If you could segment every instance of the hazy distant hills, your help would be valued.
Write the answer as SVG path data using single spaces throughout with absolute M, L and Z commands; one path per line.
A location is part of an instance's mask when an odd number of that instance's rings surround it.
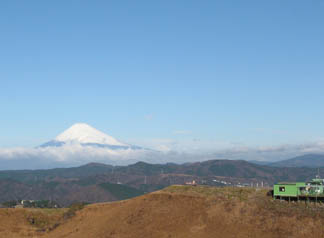
M 287 167 L 281 168 L 268 166 L 258 165 L 241 160 L 212 160 L 203 162 L 180 164 L 151 164 L 140 162 L 126 166 L 114 166 L 96 163 L 92 163 L 79 167 L 42 170 L 28 170 L 0 171 L 0 203 L 9 200 L 29 199 L 36 200 L 53 200 L 64 206 L 72 203 L 78 201 L 91 203 L 96 202 L 113 201 L 132 197 L 166 187 L 173 184 L 182 184 L 195 180 L 200 184 L 216 186 L 224 186 L 219 181 L 226 181 L 230 186 L 247 183 L 271 185 L 276 182 L 281 181 L 306 181 L 316 176 L 317 168 L 305 168 Z M 320 171 L 322 176 L 324 178 L 324 171 Z
M 302 167 L 317 168 L 324 167 L 324 155 L 320 154 L 308 154 L 304 155 L 289 159 L 280 161 L 274 163 L 270 163 L 268 164 L 269 166 L 280 167 Z
M 295 157 L 290 159 L 282 160 L 274 162 L 264 161 L 258 161 L 254 160 L 248 161 L 251 163 L 259 165 L 262 165 L 274 167 L 299 167 L 316 168 L 320 168 L 324 167 L 324 155 L 322 154 L 306 154 L 304 155 Z
M 43 170 L 14 170 L 0 171 L 0 179 L 10 179 L 26 183 L 33 183 L 39 181 L 45 180 L 47 181 L 60 178 L 61 179 L 82 178 L 100 175 L 112 175 L 120 174 L 123 178 L 134 176 L 152 176 L 176 174 L 198 176 L 217 176 L 241 178 L 252 179 L 262 179 L 269 182 L 274 182 L 280 179 L 292 180 L 298 177 L 306 179 L 308 176 L 312 176 L 312 173 L 317 173 L 316 168 L 296 168 L 292 167 L 288 168 L 277 168 L 272 166 L 260 165 L 255 164 L 242 160 L 211 160 L 202 162 L 179 164 L 168 163 L 166 164 L 151 164 L 143 162 L 138 162 L 134 164 L 126 166 L 114 166 L 97 163 L 90 163 L 82 166 L 69 168 L 62 168 Z
M 178 164 L 173 163 L 159 164 L 152 164 L 143 162 L 139 162 L 125 166 L 115 166 L 99 163 L 90 163 L 79 167 L 48 169 L 49 170 L 14 170 L 0 171 L 0 203 L 9 200 L 29 199 L 34 200 L 53 200 L 64 206 L 65 206 L 77 201 L 93 203 L 94 202 L 114 201 L 129 198 L 166 187 L 173 184 L 182 184 L 195 180 L 200 184 L 216 186 L 223 186 L 221 181 L 225 182 L 231 186 L 239 184 L 259 184 L 271 185 L 279 181 L 306 181 L 315 177 L 318 172 L 317 168 L 324 167 L 324 155 L 316 154 L 309 154 L 290 159 L 268 164 L 256 164 L 258 161 L 250 162 L 242 160 L 212 160 L 201 162 Z M 324 169 L 320 169 L 320 175 L 324 178 Z

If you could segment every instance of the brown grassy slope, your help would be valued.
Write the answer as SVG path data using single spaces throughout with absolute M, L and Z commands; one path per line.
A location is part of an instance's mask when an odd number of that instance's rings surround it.
M 201 238 L 212 237 L 220 237 L 224 238 L 235 237 L 275 238 L 280 237 L 324 237 L 324 209 L 321 205 L 315 206 L 311 205 L 307 206 L 303 203 L 291 203 L 275 201 L 265 195 L 266 190 L 259 190 L 244 188 L 227 188 L 179 186 L 173 186 L 161 191 L 132 199 L 119 202 L 95 204 L 87 206 L 70 218 L 64 218 L 68 210 L 64 209 L 0 209 L 0 237 L 9 238 L 13 237 L 76 238 L 99 238 L 103 237 L 116 238 L 160 238 L 167 238 L 171 237 L 184 238 L 197 237 Z
M 45 232 L 54 229 L 59 223 L 63 222 L 63 215 L 67 209 L 28 209 L 19 208 L 15 209 L 0 209 L 0 238 L 12 238 L 39 237 L 46 234 Z
M 96 204 L 88 206 L 82 210 L 73 218 L 50 233 L 47 233 L 48 237 L 67 237 L 71 238 L 94 237 L 98 238 L 103 237 L 119 238 L 174 237 L 180 238 L 197 237 L 201 238 L 210 237 L 220 237 L 224 238 L 235 237 L 253 237 L 257 238 L 278 237 L 324 237 L 324 218 L 322 208 L 307 207 L 303 204 L 290 204 L 278 201 L 274 202 L 269 198 L 265 196 L 265 191 L 252 189 L 199 187 L 179 186 L 173 186 L 164 190 L 126 201 L 103 204 Z

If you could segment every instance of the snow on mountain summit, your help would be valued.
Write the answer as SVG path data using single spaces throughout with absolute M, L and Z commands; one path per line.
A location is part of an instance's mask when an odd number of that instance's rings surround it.
M 34 148 L 26 150 L 20 150 L 14 153 L 8 152 L 9 158 L 22 158 L 23 163 L 29 162 L 41 167 L 36 168 L 43 168 L 42 166 L 48 168 L 53 166 L 58 167 L 75 166 L 91 162 L 95 162 L 118 165 L 133 163 L 140 161 L 149 161 L 153 156 L 159 154 L 154 151 L 146 148 L 121 142 L 111 136 L 104 133 L 84 123 L 78 123 L 73 125 L 55 138 Z M 0 161 L 1 159 L 1 152 L 0 154 Z
M 113 145 L 114 146 L 127 146 L 127 144 L 122 143 L 110 136 L 94 128 L 87 124 L 83 123 L 79 123 L 75 124 L 65 131 L 57 136 L 54 140 L 58 142 L 70 143 L 91 144 Z
M 75 146 L 104 148 L 108 149 L 112 151 L 121 150 L 141 150 L 145 148 L 137 146 L 123 143 L 112 137 L 94 128 L 87 124 L 83 123 L 77 123 L 72 126 L 59 135 L 53 140 L 39 146 L 39 147 L 44 148 L 52 147 Z

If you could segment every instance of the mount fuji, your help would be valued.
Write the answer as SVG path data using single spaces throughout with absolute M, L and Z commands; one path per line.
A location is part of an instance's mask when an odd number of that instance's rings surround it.
M 52 147 L 72 146 L 74 145 L 95 147 L 106 148 L 112 150 L 142 150 L 145 148 L 124 143 L 121 142 L 111 136 L 104 133 L 94 128 L 87 124 L 83 123 L 76 123 L 68 129 L 62 133 L 58 135 L 55 139 L 48 142 L 40 146 L 41 148 Z
M 161 153 L 157 151 L 140 147 L 122 142 L 84 123 L 77 123 L 72 126 L 59 135 L 54 139 L 37 147 L 31 148 L 16 148 L 0 149 L 0 170 L 13 169 L 43 169 L 78 166 L 89 163 L 94 162 L 116 165 L 127 165 L 140 161 L 151 162 L 151 163 L 160 161 Z

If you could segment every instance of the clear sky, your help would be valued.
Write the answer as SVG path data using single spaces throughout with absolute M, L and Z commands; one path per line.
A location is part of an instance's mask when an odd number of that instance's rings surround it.
M 270 1 L 250 0 L 195 1 L 191 0 L 135 1 L 80 0 L 32 1 L 1 0 L 0 8 L 0 147 L 36 146 L 51 139 L 76 122 L 85 122 L 123 141 L 142 144 L 169 142 L 180 145 L 192 141 L 222 145 L 233 144 L 254 146 L 302 143 L 324 139 L 324 0 L 274 0 Z

